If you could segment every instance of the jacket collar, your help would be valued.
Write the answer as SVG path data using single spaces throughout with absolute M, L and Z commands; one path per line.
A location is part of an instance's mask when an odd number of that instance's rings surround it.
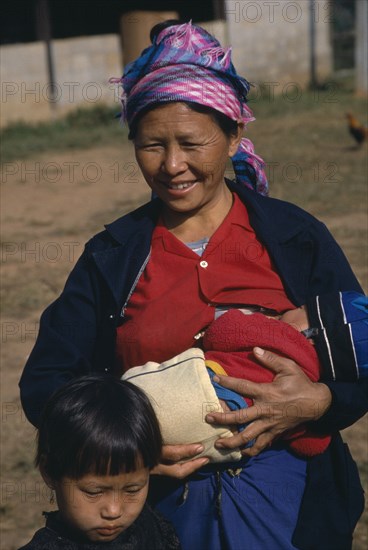
M 162 204 L 158 198 L 152 199 L 152 201 L 141 206 L 135 210 L 107 225 L 105 227 L 107 231 L 114 239 L 118 243 L 122 245 L 126 244 L 137 232 L 142 233 L 146 233 L 148 230 L 151 234 L 157 222 L 160 212 Z
M 245 185 L 234 181 L 226 180 L 230 189 L 238 194 L 247 207 L 250 222 L 259 237 L 266 242 L 277 242 L 281 244 L 287 242 L 301 232 L 306 227 L 306 219 L 305 215 L 301 216 L 301 213 L 305 214 L 302 210 L 293 205 L 281 200 L 263 196 L 249 189 Z M 284 209 L 285 215 L 280 215 L 280 207 Z M 273 219 L 277 208 L 277 220 Z
M 136 282 L 137 277 L 150 252 L 152 234 L 160 213 L 162 203 L 159 198 L 152 201 L 106 226 L 106 231 L 109 236 L 108 245 L 104 236 L 97 245 L 95 241 L 91 248 L 91 253 L 98 268 L 108 285 L 119 308 L 121 308 Z M 242 184 L 226 180 L 230 189 L 238 194 L 247 207 L 250 222 L 258 237 L 267 247 L 276 265 L 281 273 L 285 271 L 284 266 L 285 260 L 280 253 L 283 246 L 300 232 L 307 224 L 307 215 L 301 210 L 282 201 L 262 196 L 247 188 Z M 284 277 L 284 283 L 289 291 L 289 297 L 293 295 L 289 282 Z M 275 210 L 278 219 L 274 221 Z M 294 255 L 289 261 L 296 261 Z M 280 250 L 275 244 L 281 245 Z M 288 254 L 292 253 L 291 249 Z

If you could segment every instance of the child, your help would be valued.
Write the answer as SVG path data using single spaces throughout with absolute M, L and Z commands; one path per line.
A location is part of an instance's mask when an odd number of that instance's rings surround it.
M 55 492 L 59 510 L 46 514 L 46 527 L 37 531 L 33 538 L 22 550 L 56 550 L 60 549 L 81 550 L 109 549 L 114 550 L 180 550 L 180 544 L 171 525 L 146 504 L 150 471 L 158 462 L 161 454 L 162 440 L 158 422 L 150 402 L 142 391 L 128 382 L 119 381 L 105 374 L 82 377 L 66 385 L 52 396 L 45 407 L 38 433 L 38 446 L 36 463 L 47 485 Z

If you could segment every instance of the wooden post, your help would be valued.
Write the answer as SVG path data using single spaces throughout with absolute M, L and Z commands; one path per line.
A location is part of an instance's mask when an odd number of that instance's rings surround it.
M 316 56 L 316 34 L 315 11 L 316 9 L 315 0 L 309 0 L 309 22 L 310 48 L 309 52 L 310 54 L 310 71 L 309 84 L 311 89 L 316 89 L 318 85 L 317 79 Z
M 57 93 L 52 49 L 51 36 L 51 24 L 49 11 L 48 0 L 37 0 L 36 7 L 36 21 L 37 39 L 45 42 L 46 59 L 51 98 L 50 102 L 51 109 L 56 109 L 57 105 L 56 98 L 57 100 Z
M 178 19 L 178 13 L 173 11 L 132 11 L 124 14 L 121 18 L 121 32 L 123 52 L 123 61 L 125 65 L 137 58 L 141 53 L 143 49 L 149 46 L 150 42 L 149 34 L 152 27 L 156 24 L 168 19 Z
M 355 56 L 355 72 L 356 92 L 357 94 L 366 96 L 368 89 L 368 0 L 356 0 L 356 33 Z

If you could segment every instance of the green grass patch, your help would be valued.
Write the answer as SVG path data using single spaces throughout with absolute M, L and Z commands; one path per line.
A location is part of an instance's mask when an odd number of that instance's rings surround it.
M 258 118 L 280 116 L 295 117 L 304 112 L 315 113 L 336 114 L 340 111 L 340 115 L 344 116 L 347 111 L 354 111 L 358 110 L 366 120 L 367 114 L 366 103 L 364 99 L 355 96 L 352 87 L 352 80 L 345 81 L 341 79 L 332 79 L 315 89 L 302 89 L 297 82 L 290 82 L 283 85 L 271 82 L 263 84 L 258 87 L 251 88 L 249 95 L 249 105 Z
M 325 84 L 318 90 L 304 90 L 290 83 L 282 87 L 275 86 L 271 83 L 251 90 L 248 102 L 257 119 L 257 123 L 249 126 L 251 132 L 258 136 L 261 123 L 263 133 L 269 121 L 281 124 L 277 134 L 272 136 L 274 143 L 270 151 L 276 157 L 281 140 L 291 142 L 294 149 L 315 141 L 316 127 L 321 131 L 320 138 L 325 142 L 330 140 L 332 132 L 339 127 L 346 131 L 345 113 L 350 110 L 364 123 L 367 117 L 366 100 L 355 97 L 346 83 L 332 81 Z M 110 107 L 102 105 L 91 108 L 80 108 L 55 121 L 35 124 L 15 123 L 5 128 L 1 133 L 1 143 L 0 147 L 2 163 L 33 157 L 44 152 L 58 150 L 85 149 L 96 146 L 109 144 L 127 138 L 127 130 L 116 117 L 119 110 L 116 106 Z
M 116 107 L 99 106 L 92 108 L 80 108 L 53 122 L 44 122 L 36 124 L 16 123 L 8 126 L 1 133 L 1 143 L 0 147 L 2 163 L 11 162 L 15 160 L 29 158 L 48 151 L 62 151 L 74 149 L 84 149 L 103 144 L 111 143 L 118 139 L 124 138 L 127 134 L 126 128 L 122 126 L 117 118 L 118 111 Z

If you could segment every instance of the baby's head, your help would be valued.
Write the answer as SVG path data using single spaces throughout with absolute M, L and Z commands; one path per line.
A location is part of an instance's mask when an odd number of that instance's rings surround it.
M 43 413 L 38 433 L 38 446 L 36 462 L 46 483 L 55 491 L 61 517 L 76 539 L 91 541 L 112 541 L 134 522 L 141 512 L 147 497 L 150 470 L 158 463 L 161 453 L 162 441 L 159 425 L 153 409 L 146 395 L 134 385 L 103 375 L 93 375 L 80 378 L 68 384 L 54 394 L 48 402 Z

